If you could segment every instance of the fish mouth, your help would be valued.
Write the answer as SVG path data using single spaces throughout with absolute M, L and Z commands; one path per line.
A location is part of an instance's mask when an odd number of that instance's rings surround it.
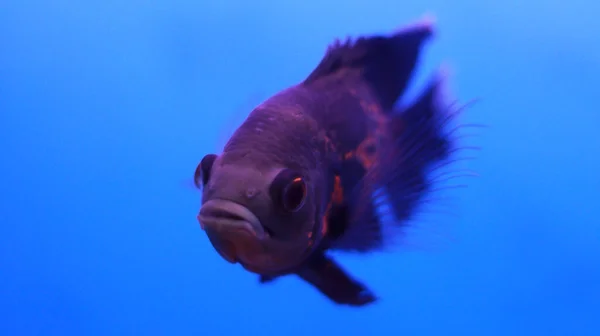
M 216 199 L 206 202 L 201 208 L 197 218 L 201 227 L 206 233 L 211 243 L 217 252 L 226 260 L 231 263 L 250 261 L 254 259 L 264 251 L 262 243 L 268 236 L 263 226 L 254 213 L 244 206 L 232 201 Z

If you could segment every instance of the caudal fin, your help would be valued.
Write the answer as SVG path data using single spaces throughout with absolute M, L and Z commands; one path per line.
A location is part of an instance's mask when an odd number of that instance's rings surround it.
M 397 219 L 404 222 L 411 217 L 424 198 L 432 189 L 436 182 L 431 175 L 433 170 L 444 167 L 444 163 L 451 162 L 450 158 L 456 148 L 452 132 L 452 122 L 459 110 L 449 101 L 445 91 L 445 82 L 447 75 L 445 71 L 440 71 L 431 81 L 419 98 L 410 106 L 397 112 L 392 118 L 391 130 L 395 137 L 394 145 L 388 148 L 389 152 L 384 157 L 385 161 L 381 169 L 385 170 L 378 175 L 386 178 L 381 184 L 387 193 L 391 207 Z
M 338 40 L 334 44 L 330 45 L 324 57 L 314 71 L 305 79 L 304 84 L 309 84 L 327 76 L 333 75 L 343 71 L 360 76 L 372 87 L 383 109 L 387 111 L 391 110 L 395 103 L 406 89 L 412 76 L 413 70 L 418 62 L 421 49 L 424 43 L 433 33 L 433 22 L 428 19 L 406 26 L 389 36 L 382 36 L 360 37 L 354 41 L 348 40 L 343 43 Z

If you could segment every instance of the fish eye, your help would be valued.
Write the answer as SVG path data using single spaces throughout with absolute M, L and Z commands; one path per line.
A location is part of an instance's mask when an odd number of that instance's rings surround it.
M 282 208 L 289 212 L 296 212 L 300 210 L 304 204 L 307 194 L 307 186 L 303 177 L 299 174 L 289 169 L 285 169 L 280 172 L 274 180 L 271 187 L 271 195 L 274 201 L 279 203 Z
M 302 177 L 297 177 L 289 183 L 285 188 L 283 192 L 283 196 L 282 203 L 287 211 L 294 212 L 298 211 L 304 203 L 307 191 L 306 185 Z
M 201 188 L 203 186 L 207 184 L 210 178 L 210 173 L 213 165 L 218 155 L 213 154 L 209 154 L 205 155 L 197 167 L 194 174 L 194 182 L 197 188 Z

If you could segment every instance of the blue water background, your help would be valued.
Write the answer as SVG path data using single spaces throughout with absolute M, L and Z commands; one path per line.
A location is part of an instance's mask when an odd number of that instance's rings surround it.
M 103 0 L 67 1 L 2 0 L 0 12 L 0 335 L 600 335 L 600 115 L 598 107 L 600 68 L 599 5 L 589 0 L 553 1 L 266 1 Z M 195 220 L 200 195 L 187 184 L 201 156 L 220 147 L 228 133 L 254 104 L 307 75 L 321 58 L 327 44 L 337 37 L 386 32 L 429 13 L 437 16 L 437 37 L 428 47 L 415 84 L 421 83 L 444 61 L 452 70 L 451 90 L 462 100 L 482 98 L 462 120 L 491 125 L 472 141 L 483 149 L 469 167 L 481 175 L 469 180 L 470 188 L 454 192 L 453 216 L 440 216 L 438 220 L 414 224 L 424 232 L 443 231 L 444 244 L 368 256 L 336 255 L 339 261 L 383 298 L 378 305 L 360 310 L 335 306 L 293 276 L 262 288 L 252 275 L 219 259 Z

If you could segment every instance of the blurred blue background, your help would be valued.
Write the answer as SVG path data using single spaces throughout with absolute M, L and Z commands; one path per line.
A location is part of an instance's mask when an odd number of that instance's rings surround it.
M 0 335 L 305 335 L 309 333 L 337 335 L 598 335 L 600 328 L 600 150 L 598 105 L 600 69 L 599 5 L 589 1 L 358 1 L 249 1 L 129 0 L 49 1 L 2 0 L 0 11 Z M 302 80 L 320 60 L 327 44 L 337 37 L 385 32 L 420 18 L 425 12 L 437 16 L 438 35 L 426 50 L 418 78 L 425 78 L 444 61 L 454 70 L 451 85 L 459 99 L 482 98 L 462 119 L 492 126 L 472 141 L 483 148 L 471 165 L 481 176 L 469 181 L 470 187 L 455 194 L 454 216 L 442 216 L 432 224 L 453 238 L 442 246 L 366 256 L 337 255 L 347 269 L 372 287 L 383 298 L 378 305 L 363 309 L 334 306 L 313 289 L 292 276 L 262 288 L 254 276 L 224 262 L 211 247 L 195 219 L 200 196 L 188 183 L 201 156 L 216 151 L 252 106 L 278 90 Z M 430 224 L 416 223 L 427 233 Z

